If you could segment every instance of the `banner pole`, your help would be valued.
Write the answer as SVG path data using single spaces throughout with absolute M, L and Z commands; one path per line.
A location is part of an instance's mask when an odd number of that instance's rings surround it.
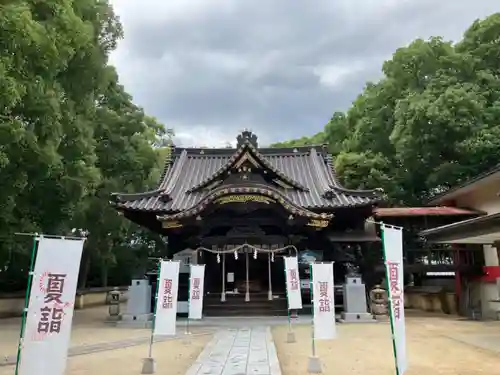
M 188 335 L 190 334 L 190 319 L 189 314 L 191 302 L 191 284 L 192 270 L 192 266 L 190 263 L 190 272 L 188 282 L 188 310 L 186 324 L 186 329 L 185 334 Z
M 157 278 L 155 296 L 153 309 L 153 313 L 150 338 L 148 352 L 148 357 L 143 360 L 143 365 L 142 369 L 141 374 L 154 374 L 156 369 L 155 359 L 152 356 L 152 351 L 154 340 L 154 334 L 156 317 L 156 313 L 158 302 L 158 293 L 160 285 L 161 262 L 161 258 L 158 262 L 157 271 Z
M 310 287 L 311 301 L 312 315 L 311 334 L 311 338 L 312 354 L 309 358 L 308 365 L 308 372 L 314 374 L 322 373 L 321 361 L 316 355 L 315 333 L 314 317 L 315 313 L 314 304 L 314 294 L 313 287 L 314 289 L 313 270 L 313 266 L 311 262 L 310 267 Z
M 18 375 L 19 367 L 21 356 L 22 346 L 25 332 L 25 328 L 27 317 L 30 293 L 33 276 L 33 271 L 38 238 L 38 234 L 34 233 L 35 237 L 33 239 L 33 244 L 31 253 L 31 257 L 29 267 L 27 285 L 25 296 L 25 302 L 22 317 L 21 327 L 16 360 L 15 375 Z
M 390 287 L 389 283 L 390 277 L 389 270 L 387 264 L 387 259 L 385 245 L 385 233 L 384 229 L 385 225 L 381 221 L 380 225 L 382 230 L 383 253 L 384 264 L 385 268 L 387 289 L 388 295 L 389 318 L 390 322 L 392 343 L 393 349 L 393 355 L 395 363 L 395 369 L 396 375 L 400 375 L 399 373 L 397 353 L 396 344 L 393 315 L 393 311 L 391 295 Z
M 296 341 L 295 332 L 293 331 L 291 319 L 291 314 L 289 298 L 288 293 L 288 284 L 286 287 L 287 308 L 288 326 L 287 339 L 287 343 L 295 343 Z M 287 280 L 287 271 L 284 263 L 285 281 Z M 300 282 L 300 275 L 299 277 L 299 284 Z
M 314 333 L 314 313 L 315 315 L 314 306 L 313 288 L 314 286 L 313 281 L 312 264 L 310 264 L 310 292 L 311 298 L 312 318 L 312 328 L 311 332 L 312 350 L 312 356 L 316 358 L 315 334 Z

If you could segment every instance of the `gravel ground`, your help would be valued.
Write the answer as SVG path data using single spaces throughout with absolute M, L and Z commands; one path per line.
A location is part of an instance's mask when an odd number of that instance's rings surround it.
M 149 329 L 113 327 L 108 323 L 104 323 L 107 316 L 107 307 L 99 307 L 82 310 L 77 310 L 74 315 L 71 339 L 71 347 L 96 344 L 123 340 L 145 338 L 149 336 L 151 331 Z M 0 358 L 16 355 L 20 331 L 21 319 L 5 319 L 0 321 Z
M 66 375 L 96 375 L 100 374 L 113 375 L 137 375 L 141 373 L 142 363 L 142 359 L 148 355 L 148 345 L 140 345 L 128 348 L 112 350 L 96 353 L 72 357 L 68 359 L 68 366 L 66 371 Z M 153 348 L 153 356 L 156 360 L 157 364 L 157 369 L 156 374 L 161 375 L 184 375 L 191 365 L 196 359 L 201 351 L 211 338 L 211 334 L 201 336 L 193 336 L 189 340 L 179 339 L 156 343 Z M 0 367 L 0 375 L 11 375 L 15 372 L 13 366 Z
M 500 375 L 500 322 L 485 323 L 460 321 L 449 318 L 425 317 L 425 318 L 407 318 L 407 348 L 409 360 L 409 369 L 405 375 L 420 375 L 424 374 L 443 375 Z M 321 360 L 324 374 L 361 375 L 395 375 L 389 324 L 385 322 L 378 323 L 338 325 L 338 337 L 335 341 L 317 341 L 317 353 Z M 311 353 L 311 326 L 299 326 L 295 328 L 297 344 L 286 344 L 287 326 L 278 326 L 273 329 L 273 335 L 277 349 L 283 375 L 300 375 L 307 374 L 308 357 Z M 489 344 L 483 344 L 481 348 L 473 343 L 478 337 L 489 338 Z
M 104 374 L 111 375 L 115 374 L 125 375 L 140 374 L 142 359 L 148 355 L 148 345 L 144 344 L 150 336 L 151 329 L 116 327 L 104 322 L 107 316 L 107 307 L 98 307 L 76 311 L 74 317 L 71 338 L 71 351 L 80 352 L 93 347 L 125 347 L 117 349 L 98 351 L 88 354 L 72 356 L 68 359 L 68 364 L 66 375 L 91 375 Z M 202 325 L 191 328 L 192 336 L 185 336 L 183 327 L 177 327 L 180 338 L 154 343 L 153 355 L 157 362 L 157 374 L 174 375 L 184 375 L 191 364 L 197 357 L 207 342 L 212 338 L 211 334 L 197 335 L 208 331 Z M 0 321 L 0 361 L 16 354 L 17 350 L 21 319 L 5 319 Z M 0 366 L 0 375 L 12 375 L 14 371 L 14 366 Z

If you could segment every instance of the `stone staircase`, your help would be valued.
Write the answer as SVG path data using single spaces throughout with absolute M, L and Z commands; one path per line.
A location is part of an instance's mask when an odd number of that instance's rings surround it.
M 269 301 L 267 292 L 250 293 L 250 301 L 245 302 L 245 294 L 226 294 L 226 302 L 220 302 L 220 293 L 211 293 L 204 296 L 204 315 L 209 316 L 287 316 L 287 303 L 285 293 L 275 294 L 273 300 Z

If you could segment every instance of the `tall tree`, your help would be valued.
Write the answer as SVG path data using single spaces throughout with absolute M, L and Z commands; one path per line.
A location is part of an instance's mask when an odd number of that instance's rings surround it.
M 497 61 L 500 56 L 500 14 L 495 14 L 485 19 L 476 21 L 465 33 L 463 40 L 454 45 L 437 37 L 425 41 L 418 39 L 406 47 L 398 49 L 390 60 L 383 64 L 384 77 L 378 83 L 369 83 L 345 114 L 336 113 L 324 129 L 323 136 L 329 144 L 330 151 L 336 156 L 335 165 L 347 187 L 383 188 L 394 203 L 420 204 L 434 194 L 473 176 L 500 162 L 498 151 L 500 144 L 500 69 Z
M 118 83 L 118 78 L 114 69 L 108 66 L 108 57 L 122 35 L 122 27 L 107 0 L 6 0 L 0 6 L 0 147 L 0 288 L 11 290 L 24 286 L 30 246 L 14 236 L 14 232 L 35 232 L 65 234 L 77 227 L 91 232 L 85 251 L 96 258 L 95 264 L 102 273 L 101 282 L 106 283 L 106 271 L 115 259 L 116 238 L 125 233 L 130 236 L 130 227 L 107 206 L 109 192 L 118 190 L 133 191 L 142 190 L 157 167 L 157 152 L 153 147 L 164 141 L 163 127 L 132 103 L 132 99 Z

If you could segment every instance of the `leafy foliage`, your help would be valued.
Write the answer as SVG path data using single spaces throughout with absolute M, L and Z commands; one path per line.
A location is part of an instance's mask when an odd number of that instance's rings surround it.
M 326 139 L 330 151 L 336 156 L 335 165 L 346 186 L 368 188 L 382 187 L 394 203 L 419 204 L 439 192 L 490 168 L 500 162 L 498 151 L 500 144 L 500 50 L 500 13 L 476 22 L 466 31 L 462 40 L 454 45 L 437 37 L 426 41 L 418 39 L 406 47 L 398 49 L 390 60 L 383 64 L 384 77 L 378 83 L 369 83 L 345 114 L 336 112 L 323 131 L 313 137 Z M 304 137 L 298 140 L 281 143 L 295 145 L 310 144 L 309 139 Z
M 13 234 L 17 232 L 67 234 L 78 228 L 91 233 L 85 247 L 81 284 L 107 284 L 110 270 L 116 280 L 127 278 L 141 253 L 126 251 L 138 234 L 143 239 L 134 243 L 148 243 L 150 234 L 141 231 L 116 214 L 108 205 L 109 193 L 113 191 L 141 191 L 159 174 L 158 146 L 165 147 L 165 128 L 132 103 L 132 99 L 119 84 L 115 70 L 107 64 L 108 56 L 122 36 L 121 24 L 106 0 L 25 0 L 3 2 L 0 6 L 0 170 L 0 288 L 9 291 L 24 288 L 31 245 Z M 123 268 L 122 272 L 115 273 L 118 264 Z

